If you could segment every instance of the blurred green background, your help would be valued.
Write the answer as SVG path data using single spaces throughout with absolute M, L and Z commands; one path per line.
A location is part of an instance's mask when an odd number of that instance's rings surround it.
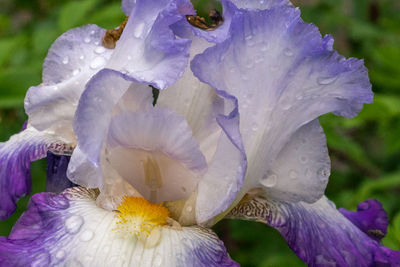
M 326 133 L 332 161 L 332 173 L 326 193 L 338 206 L 354 210 L 358 203 L 368 198 L 375 198 L 382 202 L 391 220 L 388 236 L 382 242 L 392 249 L 400 249 L 400 163 L 400 0 L 299 0 L 294 3 L 301 8 L 303 20 L 318 25 L 322 34 L 331 33 L 335 38 L 335 47 L 341 54 L 364 59 L 369 71 L 375 94 L 374 103 L 365 107 L 358 117 L 351 119 L 346 119 L 329 114 L 322 117 L 321 122 Z M 0 140 L 5 141 L 14 133 L 18 132 L 26 118 L 23 108 L 23 99 L 28 87 L 41 83 L 41 70 L 43 60 L 50 45 L 60 34 L 73 27 L 90 23 L 97 24 L 105 28 L 113 28 L 119 25 L 124 19 L 119 0 L 93 0 L 71 1 L 47 0 L 0 0 Z M 214 227 L 225 242 L 232 257 L 243 266 L 305 266 L 290 250 L 279 233 L 266 225 L 249 222 L 223 220 Z M 44 191 L 46 162 L 42 160 L 33 164 L 33 193 Z M 0 235 L 7 235 L 24 208 L 30 197 L 20 199 L 18 211 L 9 219 L 0 223 Z M 209 0 L 194 0 L 197 9 L 205 15 L 212 6 Z

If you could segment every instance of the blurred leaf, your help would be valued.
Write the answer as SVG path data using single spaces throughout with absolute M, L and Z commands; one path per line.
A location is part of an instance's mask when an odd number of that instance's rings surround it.
M 115 28 L 118 26 L 123 22 L 125 18 L 125 14 L 122 12 L 120 2 L 116 3 L 110 4 L 100 9 L 88 19 L 89 22 L 95 24 L 99 25 L 101 27 L 108 29 Z
M 365 199 L 369 198 L 373 191 L 381 190 L 390 190 L 396 188 L 400 188 L 400 171 L 392 173 L 383 176 L 378 179 L 365 181 L 357 191 L 357 199 Z
M 62 7 L 58 22 L 60 29 L 64 32 L 70 29 L 78 26 L 82 24 L 85 18 L 89 13 L 93 9 L 98 2 L 95 0 L 85 0 L 83 1 L 74 1 L 68 2 Z

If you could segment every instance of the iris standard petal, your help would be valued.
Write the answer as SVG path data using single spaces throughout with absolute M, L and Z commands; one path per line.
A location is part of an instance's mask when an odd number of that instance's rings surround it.
M 116 43 L 116 47 L 112 57 L 105 67 L 117 70 L 127 74 L 139 81 L 154 84 L 155 87 L 162 89 L 177 81 L 187 67 L 189 55 L 190 40 L 182 38 L 177 38 L 169 26 L 185 17 L 187 1 L 171 0 L 149 1 L 145 0 L 138 0 L 131 11 L 130 18 L 127 23 L 119 41 Z
M 89 83 L 79 102 L 74 123 L 74 130 L 78 140 L 78 146 L 72 155 L 68 170 L 68 177 L 74 182 L 81 185 L 93 188 L 100 188 L 102 185 L 101 173 L 99 173 L 100 159 L 101 151 L 103 143 L 107 135 L 113 112 L 117 112 L 127 106 L 128 102 L 120 101 L 127 93 L 131 112 L 139 109 L 145 110 L 152 105 L 152 89 L 146 84 L 142 84 L 127 76 L 113 70 L 105 69 L 94 76 Z
M 263 222 L 277 229 L 283 236 L 293 251 L 304 261 L 310 266 L 400 266 L 400 252 L 388 249 L 366 234 L 364 228 L 359 229 L 358 225 L 349 220 L 337 210 L 334 204 L 324 197 L 316 202 L 311 204 L 303 202 L 293 203 L 278 202 L 271 200 L 257 197 L 249 201 L 244 201 L 239 205 L 233 209 L 231 215 L 236 218 L 255 220 Z M 382 209 L 370 208 L 368 222 L 369 226 L 375 227 L 376 225 L 372 221 L 382 218 Z M 369 229 L 372 230 L 381 230 L 378 225 L 378 229 Z M 376 205 L 376 201 L 373 201 L 373 205 Z
M 43 65 L 43 82 L 40 86 L 31 87 L 28 91 L 25 100 L 25 110 L 29 118 L 29 123 L 39 130 L 44 130 L 50 128 L 58 134 L 74 141 L 74 135 L 72 131 L 72 122 L 78 101 L 83 91 L 88 80 L 104 65 L 111 55 L 112 51 L 101 46 L 101 39 L 106 31 L 95 25 L 87 25 L 69 31 L 60 36 L 54 43 L 50 49 Z
M 237 97 L 239 103 L 240 121 L 240 129 L 249 163 L 245 189 L 256 187 L 260 181 L 270 170 L 279 153 L 300 128 L 325 113 L 332 112 L 348 117 L 356 115 L 364 103 L 370 103 L 372 99 L 371 86 L 363 62 L 352 58 L 347 60 L 332 50 L 332 38 L 328 36 L 322 38 L 316 27 L 301 20 L 299 11 L 295 8 L 283 6 L 261 11 L 239 10 L 234 20 L 231 39 L 206 50 L 203 54 L 196 56 L 192 63 L 192 71 L 202 81 L 207 83 L 217 90 L 224 91 Z
M 230 259 L 223 244 L 211 230 L 199 227 L 186 227 L 179 229 L 175 229 L 165 226 L 161 227 L 158 243 L 151 243 L 150 239 L 140 241 L 135 236 L 125 235 L 116 231 L 117 213 L 106 211 L 98 207 L 95 202 L 97 195 L 96 191 L 76 187 L 68 189 L 63 194 L 42 193 L 33 196 L 27 210 L 18 221 L 8 238 L 0 237 L 0 266 L 51 266 L 55 265 L 88 266 L 240 266 Z
M 30 166 L 31 162 L 45 157 L 48 150 L 60 153 L 72 153 L 72 148 L 64 140 L 49 133 L 45 132 L 40 132 L 29 126 L 25 130 L 12 136 L 8 141 L 0 144 L 0 219 L 6 219 L 16 210 L 16 203 L 20 197 L 27 195 L 31 189 L 31 181 Z

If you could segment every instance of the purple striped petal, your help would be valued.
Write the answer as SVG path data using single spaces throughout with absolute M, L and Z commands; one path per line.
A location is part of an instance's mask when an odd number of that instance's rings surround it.
M 272 211 L 267 218 L 267 223 L 277 229 L 284 237 L 293 251 L 310 266 L 400 266 L 400 252 L 391 250 L 381 245 L 371 237 L 364 233 L 364 226 L 360 229 L 337 210 L 334 204 L 324 197 L 322 199 L 312 204 L 301 202 L 295 204 L 281 203 L 270 203 Z M 369 213 L 368 220 L 378 219 L 382 217 L 381 208 L 372 213 L 373 207 Z M 377 205 L 374 200 L 373 205 Z M 363 203 L 372 203 L 369 201 Z
M 52 135 L 45 132 L 40 132 L 29 126 L 27 129 L 13 136 L 6 143 L 0 143 L 0 219 L 7 219 L 15 210 L 18 199 L 28 194 L 31 189 L 31 181 L 30 166 L 31 162 L 46 157 L 47 150 L 58 150 L 68 148 L 57 138 Z
M 356 212 L 349 211 L 345 209 L 341 208 L 339 210 L 345 217 L 361 230 L 372 238 L 379 242 L 386 234 L 389 221 L 386 213 L 382 206 L 382 204 L 376 200 L 370 199 L 359 204 Z
M 223 244 L 211 230 L 199 227 L 183 227 L 181 231 L 162 226 L 160 242 L 151 247 L 145 247 L 146 243 L 141 242 L 134 236 L 121 236 L 115 229 L 116 217 L 114 212 L 105 211 L 97 206 L 95 202 L 97 195 L 94 191 L 89 191 L 80 187 L 76 187 L 67 190 L 61 194 L 44 193 L 33 195 L 27 210 L 17 222 L 8 238 L 0 236 L 0 266 L 51 266 L 55 265 L 80 266 L 140 266 L 144 267 L 157 266 L 202 266 L 207 267 L 216 266 L 240 266 L 230 259 Z

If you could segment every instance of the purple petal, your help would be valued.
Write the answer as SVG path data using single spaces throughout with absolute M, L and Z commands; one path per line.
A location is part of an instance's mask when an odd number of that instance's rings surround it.
M 325 196 L 318 201 L 312 204 L 301 202 L 293 204 L 283 203 L 271 203 L 271 211 L 267 219 L 267 223 L 277 229 L 284 237 L 293 251 L 310 266 L 400 266 L 400 252 L 391 250 L 381 245 L 358 228 L 350 221 L 345 218 Z M 375 213 L 379 219 L 380 214 Z M 369 219 L 370 221 L 372 216 L 370 213 Z
M 138 0 L 131 11 L 130 17 L 123 32 L 120 39 L 117 43 L 114 53 L 106 67 L 126 73 L 139 81 L 154 84 L 157 88 L 162 89 L 177 81 L 184 71 L 187 66 L 189 56 L 190 40 L 182 38 L 176 38 L 169 26 L 184 18 L 187 11 L 187 7 L 191 6 L 190 2 L 175 0 L 145 1 L 143 0 Z
M 0 266 L 51 266 L 55 265 L 90 266 L 140 266 L 147 267 L 159 265 L 166 266 L 240 266 L 230 259 L 223 244 L 211 230 L 198 227 L 185 227 L 181 230 L 175 230 L 162 226 L 160 243 L 150 248 L 145 248 L 145 244 L 140 241 L 134 236 L 121 236 L 115 229 L 116 217 L 114 212 L 105 211 L 95 204 L 96 193 L 79 187 L 66 190 L 63 194 L 42 193 L 33 196 L 27 210 L 15 225 L 12 232 L 8 238 L 0 237 Z
M 195 57 L 191 64 L 193 72 L 199 79 L 217 90 L 226 92 L 238 98 L 240 118 L 240 130 L 250 166 L 248 170 L 245 188 L 259 187 L 260 180 L 268 174 L 280 152 L 300 128 L 325 113 L 332 112 L 348 117 L 356 115 L 364 103 L 370 103 L 372 99 L 371 86 L 363 62 L 352 58 L 347 60 L 332 50 L 332 38 L 328 36 L 322 38 L 316 27 L 301 20 L 299 11 L 295 8 L 279 6 L 268 10 L 240 10 L 236 12 L 231 31 L 233 36 L 228 40 L 208 49 L 202 54 Z
M 31 189 L 31 181 L 30 166 L 31 162 L 45 157 L 48 150 L 61 145 L 59 140 L 53 136 L 44 132 L 40 132 L 29 126 L 27 129 L 13 136 L 6 143 L 0 143 L 0 219 L 7 219 L 15 210 L 18 199 L 28 194 Z
M 349 211 L 343 208 L 340 208 L 339 211 L 349 220 L 362 231 L 368 235 L 372 238 L 379 242 L 387 233 L 387 228 L 389 221 L 386 213 L 382 206 L 382 204 L 376 200 L 370 199 L 359 204 L 356 212 Z
M 67 177 L 66 172 L 67 174 L 67 168 L 70 160 L 70 156 L 56 155 L 51 152 L 47 152 L 47 164 L 46 175 L 47 173 L 46 182 L 46 192 L 61 193 L 66 189 L 75 186 Z

